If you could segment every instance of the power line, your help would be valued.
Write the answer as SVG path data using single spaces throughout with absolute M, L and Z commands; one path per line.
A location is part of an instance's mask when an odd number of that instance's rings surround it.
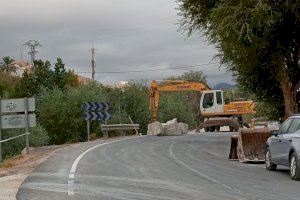
M 131 73 L 135 73 L 148 72 L 159 71 L 163 71 L 175 69 L 180 69 L 191 68 L 205 66 L 217 64 L 220 64 L 218 63 L 206 63 L 208 64 L 191 65 L 187 66 L 173 67 L 165 68 L 153 69 L 137 70 L 121 71 L 108 71 L 94 72 L 97 73 L 110 74 L 114 74 Z M 78 73 L 92 73 L 90 72 L 75 72 Z

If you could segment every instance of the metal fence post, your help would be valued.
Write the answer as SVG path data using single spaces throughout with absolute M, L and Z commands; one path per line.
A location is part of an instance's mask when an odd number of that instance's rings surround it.
M 1 143 L 2 139 L 2 134 L 1 132 L 2 126 L 1 122 L 2 118 L 1 120 L 2 116 L 2 111 L 1 113 L 2 109 L 1 106 L 2 105 L 1 101 L 2 101 L 0 98 L 0 161 L 1 163 L 3 159 L 2 150 L 2 141 Z
M 25 110 L 25 119 L 26 123 L 25 128 L 26 146 L 26 153 L 29 154 L 29 120 L 28 105 L 28 98 L 26 97 L 24 98 Z
M 87 140 L 90 141 L 90 122 L 91 121 L 87 120 Z

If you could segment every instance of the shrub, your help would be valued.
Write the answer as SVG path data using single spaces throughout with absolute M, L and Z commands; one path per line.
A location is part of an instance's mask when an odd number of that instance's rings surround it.
M 15 139 L 2 143 L 3 157 L 3 158 L 7 158 L 20 154 L 23 149 L 24 149 L 25 145 L 25 136 L 24 136 L 16 139 Z M 9 129 L 7 130 L 2 130 L 2 140 L 6 139 L 23 134 L 25 133 L 24 129 Z
M 127 118 L 129 124 L 130 123 L 131 123 L 128 118 L 130 116 L 133 122 L 139 124 L 140 126 L 140 132 L 146 132 L 147 128 L 147 123 L 149 120 L 150 114 L 148 110 L 148 89 L 145 84 L 144 82 L 134 82 L 132 80 L 122 93 L 121 100 L 121 107 L 126 118 Z
M 2 144 L 3 152 L 3 158 L 6 158 L 14 156 L 20 154 L 21 152 L 25 147 L 25 136 L 23 136 L 4 143 Z M 33 147 L 38 147 L 43 146 L 48 144 L 48 137 L 47 133 L 44 128 L 40 125 L 38 125 L 34 128 L 30 128 L 29 133 L 30 131 L 30 146 Z M 9 129 L 7 130 L 2 130 L 2 139 L 6 139 L 26 133 L 24 129 Z
M 187 95 L 185 92 L 165 92 L 161 95 L 160 100 L 159 107 L 158 118 L 160 122 L 165 122 L 174 118 L 177 118 L 179 122 L 183 122 L 189 124 L 190 127 L 194 127 L 196 124 L 196 119 L 195 112 L 193 112 L 192 106 L 190 106 L 188 102 Z
M 30 147 L 40 147 L 48 144 L 49 139 L 47 131 L 42 126 L 38 124 L 35 128 L 30 128 L 29 133 L 30 131 Z
M 77 88 L 70 88 L 68 91 L 64 92 L 58 89 L 50 90 L 44 90 L 37 98 L 37 108 L 36 110 L 38 122 L 42 124 L 48 132 L 49 140 L 49 144 L 61 144 L 71 142 L 83 141 L 86 140 L 86 121 L 83 120 L 83 110 L 82 105 L 84 102 L 91 101 L 101 102 L 107 99 L 100 86 L 94 83 L 86 85 L 82 85 Z M 91 131 L 95 131 L 99 126 L 99 122 L 91 122 Z

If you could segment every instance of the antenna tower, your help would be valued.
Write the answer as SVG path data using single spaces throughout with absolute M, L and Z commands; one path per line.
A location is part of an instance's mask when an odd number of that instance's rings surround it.
M 27 45 L 30 49 L 30 52 L 29 50 L 28 55 L 32 56 L 31 57 L 31 62 L 33 66 L 33 64 L 35 59 L 35 55 L 39 52 L 35 49 L 38 47 L 39 47 L 43 46 L 38 42 L 34 40 L 30 40 L 28 41 L 23 45 Z
M 92 53 L 91 59 L 92 71 L 92 80 L 95 80 L 95 70 L 96 66 L 95 57 L 95 51 L 96 51 L 92 43 L 91 53 Z

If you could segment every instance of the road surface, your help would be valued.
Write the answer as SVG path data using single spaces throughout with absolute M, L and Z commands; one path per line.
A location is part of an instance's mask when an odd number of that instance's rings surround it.
M 292 181 L 289 176 L 288 169 L 282 168 L 275 172 L 265 171 L 264 165 L 244 164 L 234 161 L 227 160 L 229 149 L 230 133 L 217 133 L 193 134 L 183 136 L 169 137 L 153 137 L 143 136 L 110 143 L 106 141 L 86 143 L 76 148 L 65 150 L 51 157 L 37 168 L 23 183 L 18 192 L 17 199 L 22 200 L 60 200 L 65 199 L 88 200 L 100 199 L 117 200 L 151 200 L 155 199 L 162 200 L 196 199 L 201 200 L 276 200 L 280 199 L 299 200 L 300 196 L 300 182 Z

